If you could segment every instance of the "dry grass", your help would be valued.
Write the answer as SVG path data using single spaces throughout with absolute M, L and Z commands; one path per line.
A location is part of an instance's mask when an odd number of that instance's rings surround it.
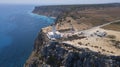
M 120 31 L 120 22 L 116 22 L 118 23 L 113 23 L 109 25 L 102 27 L 102 28 L 110 30 Z
M 58 22 L 57 27 L 58 28 L 60 28 L 57 30 L 65 29 L 69 29 L 71 27 L 70 24 L 71 23 L 75 29 L 77 31 L 81 30 L 88 29 L 94 26 L 98 26 L 106 23 L 120 19 L 120 7 L 114 7 L 116 8 L 110 7 L 108 8 L 100 9 L 96 9 L 92 8 L 80 11 L 79 10 L 77 11 L 72 11 L 67 14 L 69 15 L 66 15 L 66 14 L 62 16 L 64 18 L 60 18 L 58 19 L 62 21 L 56 21 Z M 115 27 L 118 27 L 118 29 L 120 29 L 119 26 L 118 25 Z M 114 29 L 115 24 L 113 27 L 110 28 L 113 28 Z M 68 22 L 69 21 L 71 22 Z
M 100 28 L 96 29 L 97 28 L 87 31 L 90 33 L 94 33 L 94 31 L 99 30 L 107 32 L 107 35 L 109 36 L 103 37 L 92 36 L 80 39 L 76 39 L 68 41 L 66 41 L 64 42 L 72 45 L 76 47 L 83 48 L 87 48 L 91 50 L 96 52 L 100 52 L 101 54 L 110 55 L 120 56 L 120 44 L 119 46 L 120 42 L 120 35 L 119 37 L 120 32 L 116 31 L 109 30 L 105 30 Z

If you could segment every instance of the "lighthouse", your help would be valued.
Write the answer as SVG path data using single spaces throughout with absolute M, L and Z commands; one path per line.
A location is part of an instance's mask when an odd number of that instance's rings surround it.
M 50 33 L 49 31 L 47 35 L 50 40 L 55 40 L 61 38 L 61 33 L 57 31 L 56 30 L 55 24 L 52 24 L 51 28 L 52 26 L 52 31 Z
M 75 33 L 73 32 L 75 31 L 72 24 L 70 22 L 71 32 L 71 33 Z
M 52 31 L 54 35 L 56 34 L 56 30 L 55 25 L 54 23 L 52 26 Z

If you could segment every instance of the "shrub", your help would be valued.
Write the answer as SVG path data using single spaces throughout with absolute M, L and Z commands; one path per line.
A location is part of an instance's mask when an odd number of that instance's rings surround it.
M 117 37 L 113 35 L 109 35 L 106 37 L 113 39 L 115 39 Z

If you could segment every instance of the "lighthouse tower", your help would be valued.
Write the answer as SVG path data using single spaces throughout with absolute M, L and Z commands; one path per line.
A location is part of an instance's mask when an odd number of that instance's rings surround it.
M 71 32 L 71 33 L 75 33 L 73 32 L 75 31 L 72 24 L 70 22 Z
M 55 25 L 54 23 L 52 26 L 52 31 L 54 35 L 56 34 L 56 30 Z
M 52 24 L 52 31 L 50 33 L 49 31 L 47 35 L 50 40 L 54 40 L 58 39 L 62 37 L 61 33 L 57 31 L 56 30 L 55 24 Z

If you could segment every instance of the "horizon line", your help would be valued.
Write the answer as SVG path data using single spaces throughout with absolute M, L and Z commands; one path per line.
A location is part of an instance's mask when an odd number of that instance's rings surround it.
M 0 5 L 28 5 L 41 6 L 50 6 L 54 5 L 52 6 L 56 5 L 54 6 L 59 5 L 92 5 L 96 4 L 94 5 L 101 4 L 120 4 L 120 1 L 119 3 L 117 2 L 110 2 L 108 3 L 82 3 L 84 4 L 80 3 L 81 4 L 77 3 L 66 4 L 60 3 L 62 4 L 58 3 L 60 4 L 55 3 L 47 4 L 40 4 L 28 3 L 0 3 Z

